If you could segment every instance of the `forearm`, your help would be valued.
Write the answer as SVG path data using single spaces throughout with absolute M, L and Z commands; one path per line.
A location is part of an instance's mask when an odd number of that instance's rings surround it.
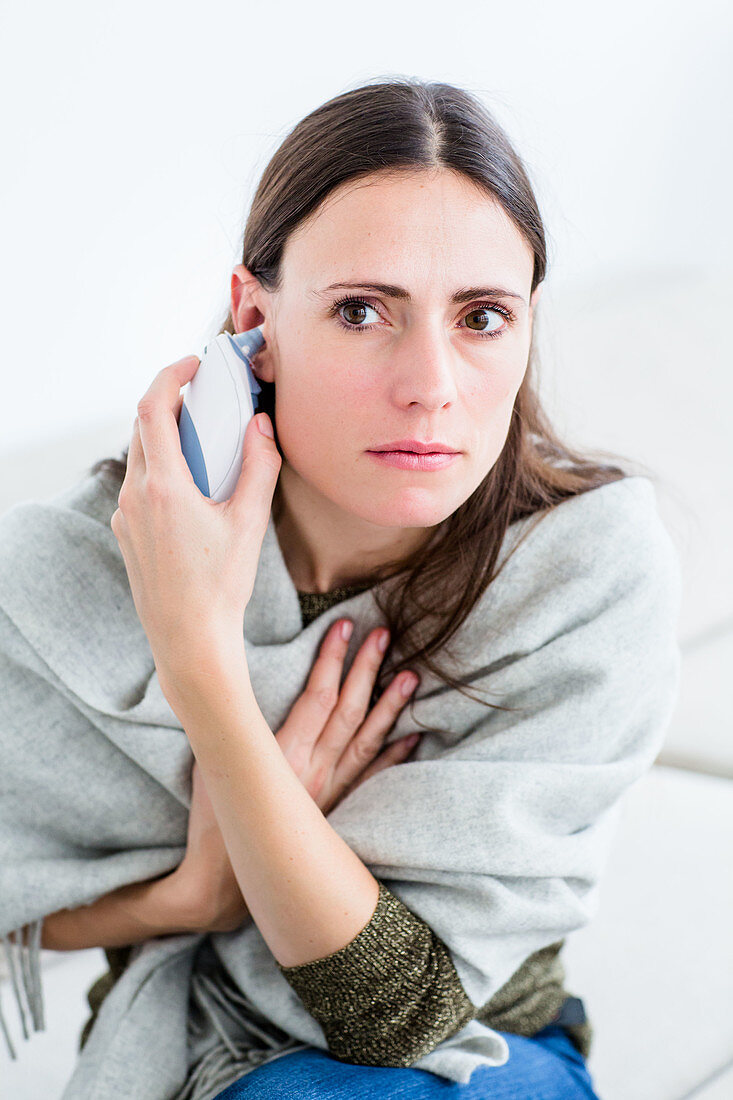
M 165 693 L 181 722 L 198 761 L 237 881 L 252 918 L 277 961 L 284 966 L 300 965 L 336 952 L 352 941 L 367 924 L 375 910 L 379 893 L 378 883 L 367 867 L 331 826 L 288 763 L 258 705 L 251 686 L 243 647 L 234 642 L 188 667 L 202 670 L 184 678 L 166 677 Z
M 53 950 L 76 950 L 94 947 L 114 947 L 140 943 L 152 937 L 195 930 L 194 910 L 173 874 L 163 878 L 125 885 L 101 897 L 89 905 L 60 910 L 45 917 L 42 926 L 41 947 Z

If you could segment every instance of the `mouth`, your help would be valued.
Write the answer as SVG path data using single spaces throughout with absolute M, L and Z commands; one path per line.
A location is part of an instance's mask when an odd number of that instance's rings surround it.
M 371 450 L 366 452 L 385 465 L 410 470 L 425 471 L 441 469 L 453 463 L 459 456 L 459 452 L 432 452 L 420 453 L 412 451 L 398 450 L 375 451 Z

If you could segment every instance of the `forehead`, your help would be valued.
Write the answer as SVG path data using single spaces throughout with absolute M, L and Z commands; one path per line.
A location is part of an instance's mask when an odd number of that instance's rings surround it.
M 452 288 L 459 283 L 500 283 L 512 279 L 520 291 L 530 289 L 534 257 L 529 245 L 497 200 L 461 174 L 444 169 L 437 172 L 404 173 L 397 176 L 375 175 L 339 187 L 290 235 L 283 254 L 283 271 L 286 282 L 293 281 L 307 290 L 340 280 L 362 279 L 372 282 L 410 282 L 413 287 Z

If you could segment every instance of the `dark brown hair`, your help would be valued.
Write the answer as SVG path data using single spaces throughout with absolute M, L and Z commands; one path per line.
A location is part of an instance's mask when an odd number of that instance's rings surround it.
M 504 131 L 479 99 L 451 84 L 400 78 L 371 82 L 332 98 L 296 124 L 269 161 L 257 188 L 244 229 L 241 261 L 266 290 L 278 290 L 282 282 L 281 259 L 288 236 L 339 186 L 366 176 L 448 168 L 464 175 L 502 206 L 534 253 L 532 292 L 545 278 L 547 259 L 545 230 L 527 172 Z M 534 331 L 526 372 L 517 394 L 505 443 L 495 464 L 469 498 L 437 526 L 428 544 L 410 557 L 380 570 L 377 579 L 400 578 L 373 593 L 391 634 L 387 658 L 399 647 L 405 656 L 391 666 L 383 660 L 372 703 L 400 669 L 425 667 L 452 687 L 470 696 L 461 683 L 431 659 L 448 643 L 500 570 L 493 572 L 509 524 L 536 514 L 538 521 L 561 502 L 637 472 L 575 452 L 558 438 L 541 406 L 535 384 L 536 353 Z M 96 463 L 89 473 L 109 473 L 121 482 L 126 470 L 127 449 L 121 459 L 107 458 Z M 278 443 L 274 384 L 261 381 L 260 407 L 269 413 Z M 235 331 L 230 309 L 216 332 Z M 619 458 L 596 450 L 595 457 Z

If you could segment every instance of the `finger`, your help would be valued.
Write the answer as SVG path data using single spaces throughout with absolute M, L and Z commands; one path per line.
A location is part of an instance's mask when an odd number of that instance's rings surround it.
M 414 673 L 406 672 L 396 677 L 388 686 L 344 749 L 343 757 L 338 766 L 353 770 L 363 768 L 376 754 L 383 745 L 384 739 L 392 729 L 400 714 L 416 687 L 418 681 Z M 338 720 L 338 710 L 332 718 L 332 723 Z M 410 689 L 405 695 L 405 688 L 408 684 Z
M 144 473 L 146 469 L 145 458 L 139 428 L 139 421 L 136 416 L 133 426 L 130 444 L 128 452 L 127 468 L 135 473 Z
M 350 641 L 342 636 L 341 629 L 344 623 L 350 623 L 345 619 L 337 619 L 327 630 L 303 691 L 292 706 L 287 721 L 277 735 L 287 747 L 296 743 L 304 748 L 311 748 L 319 739 L 338 702 L 344 661 Z M 343 732 L 337 744 L 333 747 L 332 758 L 338 758 L 348 740 L 353 735 L 352 731 Z
M 367 779 L 380 771 L 404 761 L 409 756 L 420 737 L 410 734 L 393 742 L 380 753 L 369 766 L 354 778 L 349 779 L 348 768 L 344 769 L 343 778 L 344 785 L 338 798 L 340 800 Z M 341 780 L 341 771 L 337 779 Z
M 294 705 L 300 709 L 299 720 L 307 722 L 310 718 L 310 725 L 317 737 L 338 700 L 343 664 L 348 647 L 348 639 L 344 639 L 342 632 L 342 625 L 349 620 L 338 619 L 329 627 L 321 642 L 317 656 L 309 674 L 304 690 Z
M 234 490 L 226 504 L 229 508 L 242 514 L 243 521 L 252 518 L 253 508 L 257 509 L 265 523 L 269 516 L 272 499 L 282 463 L 282 459 L 273 438 L 263 433 L 259 425 L 272 423 L 265 413 L 250 418 L 246 426 L 243 449 L 243 459 L 240 475 Z
M 339 687 L 344 660 L 349 644 L 338 634 L 333 638 L 327 637 L 322 653 L 313 668 L 306 690 L 312 693 L 324 707 L 331 706 L 320 731 L 319 749 L 334 759 L 338 759 L 366 716 L 376 676 L 384 655 L 376 645 L 383 628 L 377 628 L 370 633 L 360 647 L 342 687 Z
M 420 738 L 419 734 L 409 734 L 396 740 L 384 748 L 365 772 L 365 778 L 387 767 L 392 766 L 397 762 L 401 761 L 408 757 L 417 744 Z
M 366 717 L 372 697 L 375 682 L 386 651 L 379 647 L 386 628 L 380 627 L 370 632 L 357 653 L 341 688 L 338 705 L 335 709 L 332 718 L 332 725 L 323 731 L 322 740 L 325 745 L 345 745 L 348 739 L 353 736 Z
M 138 404 L 138 427 L 147 471 L 158 473 L 164 478 L 189 471 L 181 449 L 179 432 L 176 415 L 180 410 L 180 388 L 193 378 L 201 361 L 195 356 L 188 356 L 159 371 L 152 383 Z

